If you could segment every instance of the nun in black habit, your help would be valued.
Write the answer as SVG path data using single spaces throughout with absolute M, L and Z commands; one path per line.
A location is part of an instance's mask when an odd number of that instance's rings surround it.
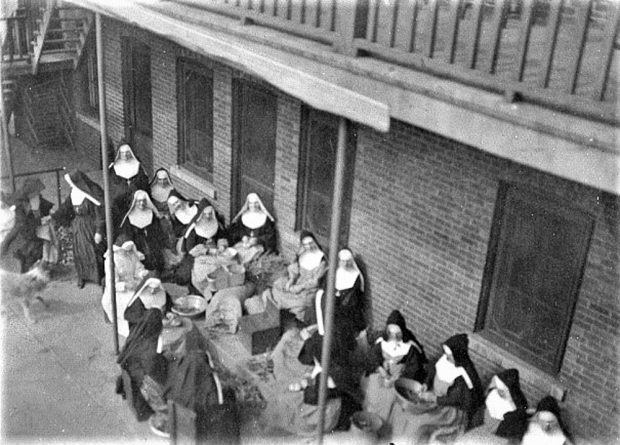
M 415 380 L 421 383 L 425 381 L 426 374 L 425 365 L 428 361 L 423 348 L 414 335 L 407 327 L 403 316 L 398 310 L 394 310 L 387 319 L 385 331 L 376 341 L 369 351 L 366 370 L 369 374 L 366 391 L 364 407 L 366 411 L 372 412 L 378 415 L 386 422 L 394 399 L 394 384 L 397 379 L 404 378 Z
M 219 240 L 226 239 L 226 231 L 221 217 L 205 197 L 197 204 L 198 211 L 188 226 L 184 235 L 183 248 L 183 252 L 190 253 L 198 245 L 205 246 L 205 253 L 214 253 Z
M 342 327 L 341 332 L 355 339 L 366 326 L 365 307 L 364 278 L 354 259 L 352 252 L 348 249 L 341 249 L 338 255 L 338 266 L 336 271 L 335 284 L 334 317 L 334 323 Z M 316 293 L 314 306 L 315 310 L 306 311 L 307 317 L 305 321 L 309 324 L 317 323 L 321 325 L 326 303 L 325 293 L 325 283 L 327 279 L 327 273 L 323 277 L 323 288 Z
M 126 391 L 131 391 L 133 406 L 138 421 L 144 421 L 150 417 L 153 411 L 141 393 L 141 389 L 146 376 L 150 376 L 162 386 L 167 382 L 167 362 L 164 356 L 157 352 L 158 340 L 163 328 L 162 322 L 163 314 L 158 308 L 145 308 L 139 298 L 125 311 L 125 319 L 130 323 L 130 333 L 117 359 L 118 364 L 129 375 L 130 387 L 124 387 L 120 376 L 117 382 L 117 393 L 127 397 Z
M 420 399 L 428 403 L 427 409 L 423 413 L 415 414 L 395 408 L 392 415 L 393 440 L 405 443 L 426 444 L 439 441 L 452 443 L 468 429 L 474 426 L 473 421 L 474 414 L 483 402 L 481 383 L 477 372 L 468 354 L 468 338 L 466 334 L 459 334 L 451 337 L 442 344 L 444 353 L 431 369 L 426 380 L 429 390 L 421 392 Z
M 555 398 L 551 396 L 546 396 L 538 403 L 535 414 L 528 421 L 527 428 L 520 441 L 520 445 L 537 445 L 541 444 L 548 445 L 572 445 L 573 443 L 571 436 L 567 428 L 562 419 L 560 408 Z
M 181 240 L 186 232 L 189 226 L 198 213 L 198 202 L 194 200 L 188 200 L 176 190 L 172 190 L 168 198 L 167 203 L 169 209 L 170 219 L 172 223 L 173 232 L 176 240 Z
M 73 249 L 74 259 L 78 280 L 77 284 L 79 288 L 83 288 L 86 281 L 100 284 L 104 274 L 104 263 L 105 243 L 103 239 L 105 232 L 105 224 L 103 204 L 103 189 L 79 170 L 75 170 L 63 176 L 71 188 L 70 194 L 60 206 L 57 212 L 53 215 L 53 219 L 61 225 L 71 226 L 73 238 Z
M 183 254 L 183 258 L 180 264 L 176 268 L 174 272 L 175 282 L 179 284 L 186 284 L 191 281 L 195 261 L 195 257 L 217 253 L 217 245 L 220 240 L 226 241 L 226 233 L 221 217 L 217 214 L 209 201 L 204 197 L 196 206 L 197 210 L 196 214 L 187 226 L 187 229 L 181 240 L 181 250 Z M 190 288 L 191 292 L 201 292 L 196 288 Z
M 109 166 L 110 189 L 112 201 L 112 213 L 114 236 L 116 236 L 120 227 L 121 221 L 130 208 L 135 191 L 140 190 L 150 191 L 149 181 L 142 165 L 133 152 L 130 146 L 122 142 L 117 151 L 114 161 Z
M 164 256 L 163 251 L 166 241 L 166 237 L 162 229 L 160 221 L 160 215 L 157 209 L 151 201 L 149 196 L 145 190 L 138 190 L 134 193 L 132 203 L 129 210 L 122 220 L 120 228 L 121 233 L 125 235 L 134 242 L 137 248 L 145 257 L 143 262 L 146 269 L 155 271 L 160 275 L 164 268 Z
M 175 238 L 171 220 L 170 217 L 170 209 L 167 202 L 170 195 L 174 189 L 173 183 L 169 173 L 165 168 L 159 168 L 155 173 L 150 183 L 150 196 L 153 203 L 157 209 L 161 217 L 160 221 L 164 232 L 166 236 L 166 248 L 175 249 Z
M 247 195 L 246 200 L 239 212 L 232 220 L 229 229 L 229 239 L 230 245 L 234 245 L 240 241 L 247 239 L 250 243 L 254 243 L 262 245 L 266 252 L 277 252 L 277 233 L 275 225 L 275 220 L 256 193 L 251 193 Z
M 320 364 L 323 338 L 322 333 L 316 332 L 305 341 L 297 359 L 308 370 L 307 374 L 298 376 L 296 381 L 287 386 L 279 382 L 275 383 L 274 391 L 278 391 L 277 396 L 268 406 L 264 415 L 267 423 L 282 428 L 295 434 L 310 435 L 316 433 L 319 417 L 318 400 L 320 376 L 323 371 Z M 359 386 L 356 382 L 355 373 L 351 368 L 348 358 L 352 345 L 346 343 L 351 337 L 344 335 L 336 327 L 334 335 L 331 352 L 331 360 L 327 388 L 327 400 L 325 411 L 324 431 L 345 430 L 350 426 L 350 418 L 353 413 L 360 410 L 362 398 Z
M 518 370 L 513 368 L 503 371 L 493 376 L 487 390 L 485 400 L 484 421 L 482 425 L 467 432 L 458 441 L 459 445 L 477 444 L 482 443 L 490 445 L 505 445 L 507 440 L 518 442 L 523 434 L 527 427 L 528 416 L 527 411 L 528 403 L 520 387 Z

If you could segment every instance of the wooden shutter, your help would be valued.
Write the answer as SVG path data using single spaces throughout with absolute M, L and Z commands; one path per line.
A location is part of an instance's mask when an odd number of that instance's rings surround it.
M 504 348 L 549 373 L 555 373 L 559 371 L 577 297 L 594 221 L 590 215 L 539 195 L 512 187 L 506 187 L 498 200 L 495 233 L 497 237 L 489 277 L 488 295 L 482 297 L 483 304 L 488 303 L 484 320 L 484 334 Z
M 300 168 L 302 175 L 301 183 L 303 188 L 301 195 L 301 228 L 309 230 L 315 234 L 323 245 L 327 245 L 331 226 L 331 211 L 334 183 L 334 172 L 338 139 L 338 118 L 328 113 L 312 110 L 306 110 L 304 114 L 304 145 L 302 149 L 302 162 Z M 348 234 L 352 188 L 355 160 L 355 134 L 351 131 L 348 135 L 345 171 L 345 185 L 341 223 L 340 244 L 347 243 Z

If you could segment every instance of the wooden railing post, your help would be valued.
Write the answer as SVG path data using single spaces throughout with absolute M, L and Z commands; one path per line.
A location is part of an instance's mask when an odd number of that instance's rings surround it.
M 358 4 L 361 0 L 336 0 L 335 11 L 336 16 L 335 21 L 336 40 L 334 43 L 334 49 L 338 52 L 347 55 L 356 56 L 358 51 L 354 44 L 354 40 L 356 36 L 356 24 L 357 14 L 359 11 Z

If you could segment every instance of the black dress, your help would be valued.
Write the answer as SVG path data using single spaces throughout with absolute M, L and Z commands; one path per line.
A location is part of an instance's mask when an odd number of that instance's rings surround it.
M 137 250 L 143 253 L 145 257 L 143 262 L 146 269 L 156 271 L 160 274 L 163 270 L 165 265 L 164 260 L 163 249 L 166 245 L 166 236 L 161 226 L 160 220 L 153 214 L 151 223 L 146 226 L 141 228 L 137 227 L 131 223 L 127 217 L 121 226 L 120 231 L 131 239 L 136 245 Z
M 350 336 L 354 339 L 366 326 L 364 292 L 362 288 L 363 279 L 360 274 L 353 285 L 350 289 L 335 290 L 334 311 L 334 323 L 344 335 Z M 317 323 L 316 312 L 316 305 L 314 311 L 307 311 L 306 323 L 313 324 Z M 325 316 L 326 310 L 326 292 L 321 299 L 321 306 L 322 312 Z
M 277 233 L 275 223 L 270 218 L 266 218 L 265 223 L 261 227 L 254 229 L 250 229 L 243 224 L 241 216 L 229 226 L 229 243 L 232 247 L 245 236 L 252 238 L 256 238 L 258 243 L 264 247 L 266 252 L 272 252 L 277 253 Z
M 120 226 L 123 218 L 130 209 L 134 193 L 138 190 L 144 190 L 150 192 L 149 180 L 141 165 L 135 175 L 129 179 L 119 176 L 114 169 L 114 164 L 109 167 L 110 188 L 112 203 L 112 217 L 114 233 L 115 238 L 120 232 Z
M 103 208 L 86 199 L 79 205 L 73 205 L 70 196 L 61 205 L 59 209 L 54 215 L 54 219 L 62 225 L 71 226 L 73 237 L 73 245 L 74 261 L 78 278 L 82 280 L 100 284 L 101 280 L 104 275 L 104 264 L 105 240 L 96 245 L 93 237 L 97 232 L 103 236 L 105 232 L 105 224 Z

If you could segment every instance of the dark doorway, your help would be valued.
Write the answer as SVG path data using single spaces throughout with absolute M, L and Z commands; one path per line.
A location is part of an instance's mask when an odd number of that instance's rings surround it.
M 232 213 L 233 217 L 243 204 L 248 193 L 253 192 L 257 193 L 269 211 L 273 213 L 275 168 L 276 136 L 277 97 L 259 85 L 247 80 L 237 79 L 234 84 L 234 97 L 233 110 L 235 122 L 233 140 L 234 147 L 233 156 L 233 188 L 232 192 L 233 200 Z
M 122 60 L 123 94 L 125 117 L 125 137 L 132 147 L 134 152 L 148 173 L 152 173 L 153 164 L 152 143 L 152 107 L 150 53 L 150 47 L 132 38 L 124 37 L 122 41 Z

